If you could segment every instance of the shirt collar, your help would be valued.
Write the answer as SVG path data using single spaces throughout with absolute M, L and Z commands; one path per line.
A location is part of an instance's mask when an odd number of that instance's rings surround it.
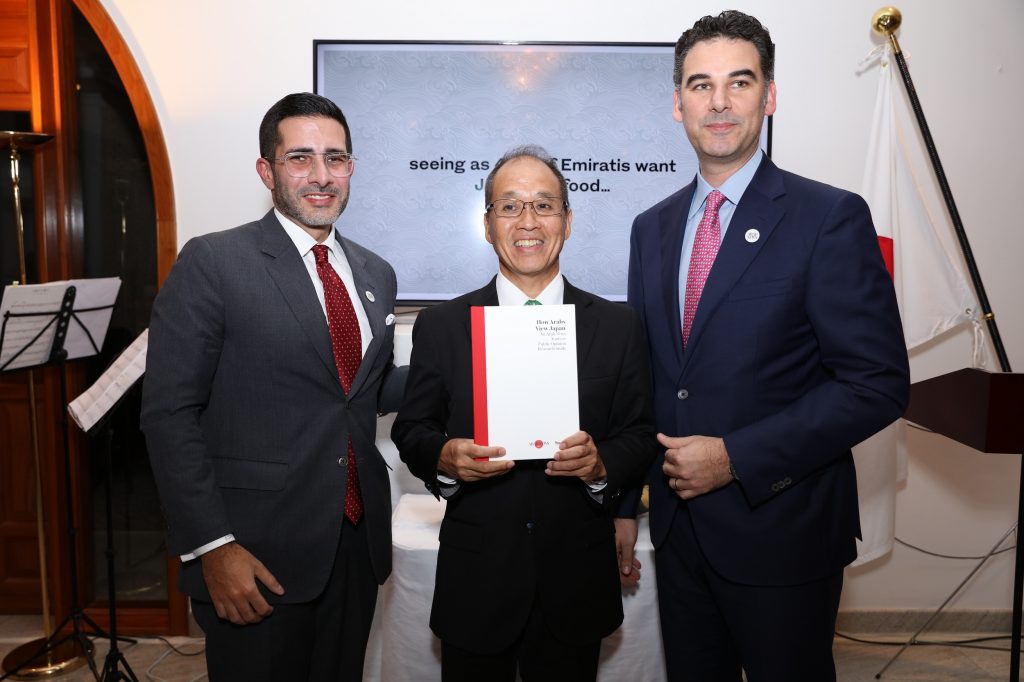
M 530 298 L 499 271 L 496 278 L 496 286 L 499 304 L 503 306 L 510 305 L 524 305 Z M 549 284 L 534 299 L 545 305 L 559 305 L 563 304 L 564 286 L 564 280 L 559 271 Z
M 313 247 L 319 243 L 312 236 L 275 208 L 274 212 L 278 220 L 293 243 L 303 258 L 310 252 Z M 326 240 L 322 243 L 332 251 L 336 257 L 340 255 L 339 252 L 340 246 L 335 237 L 335 227 L 332 225 L 331 229 Z
M 734 173 L 718 188 L 712 187 L 698 172 L 697 179 L 697 184 L 689 213 L 689 218 L 693 218 L 696 213 L 702 210 L 707 196 L 713 189 L 718 189 L 733 206 L 737 205 L 753 178 L 765 153 L 759 149 L 743 166 Z

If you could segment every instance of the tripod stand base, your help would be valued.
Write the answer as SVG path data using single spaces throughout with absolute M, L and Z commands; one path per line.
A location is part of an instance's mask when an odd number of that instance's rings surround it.
M 53 678 L 70 672 L 85 665 L 93 650 L 91 643 L 86 640 L 85 644 L 74 638 L 66 640 L 50 650 L 38 653 L 47 646 L 47 640 L 40 638 L 26 643 L 12 650 L 3 660 L 3 671 L 13 670 L 17 669 L 17 673 L 9 676 L 10 680 L 36 680 Z

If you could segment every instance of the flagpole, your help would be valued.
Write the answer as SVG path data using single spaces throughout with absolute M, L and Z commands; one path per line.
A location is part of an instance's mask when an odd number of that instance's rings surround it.
M 1012 371 L 973 253 L 948 182 L 901 49 L 895 34 L 902 22 L 902 15 L 897 8 L 889 6 L 878 10 L 872 18 L 872 27 L 875 32 L 887 37 L 890 43 L 912 107 L 948 211 L 980 305 L 1002 370 L 1005 374 Z M 1010 681 L 1020 681 L 1020 671 L 1022 602 L 1024 598 L 1024 544 L 1021 540 L 1020 531 L 1024 518 L 1024 470 L 1022 470 L 1018 500 L 1017 534 L 1015 556 L 1010 655 Z M 875 677 L 881 677 L 882 670 Z
M 902 16 L 899 10 L 892 6 L 879 9 L 872 18 L 872 27 L 874 31 L 887 37 L 893 49 L 895 59 L 905 86 L 934 171 L 948 211 L 980 305 L 999 361 L 1001 372 L 1011 372 L 1010 363 L 997 326 L 972 250 L 932 136 L 910 75 L 907 64 L 895 34 L 902 22 Z

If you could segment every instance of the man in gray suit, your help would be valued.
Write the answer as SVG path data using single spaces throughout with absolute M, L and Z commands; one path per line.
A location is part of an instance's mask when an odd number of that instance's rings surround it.
M 377 412 L 393 411 L 401 397 L 405 376 L 392 365 L 396 279 L 393 269 L 376 255 L 339 235 L 333 226 L 347 202 L 354 161 L 348 125 L 340 109 L 328 99 L 305 93 L 286 96 L 268 111 L 261 125 L 257 172 L 273 197 L 274 209 L 258 221 L 189 240 L 156 299 L 151 322 L 141 421 L 167 522 L 169 550 L 183 559 L 180 588 L 192 598 L 194 616 L 206 634 L 210 680 L 359 680 L 377 592 L 391 570 L 390 502 L 387 465 L 374 444 Z

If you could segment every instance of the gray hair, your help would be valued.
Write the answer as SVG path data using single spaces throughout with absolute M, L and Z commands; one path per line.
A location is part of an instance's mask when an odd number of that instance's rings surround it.
M 538 145 L 528 144 L 515 147 L 506 152 L 497 162 L 486 178 L 484 190 L 485 194 L 485 206 L 490 205 L 492 198 L 492 194 L 495 175 L 502 166 L 511 161 L 520 158 L 534 158 L 549 167 L 558 180 L 563 201 L 568 210 L 569 204 L 567 180 L 558 167 L 557 160 L 550 155 L 544 148 Z

